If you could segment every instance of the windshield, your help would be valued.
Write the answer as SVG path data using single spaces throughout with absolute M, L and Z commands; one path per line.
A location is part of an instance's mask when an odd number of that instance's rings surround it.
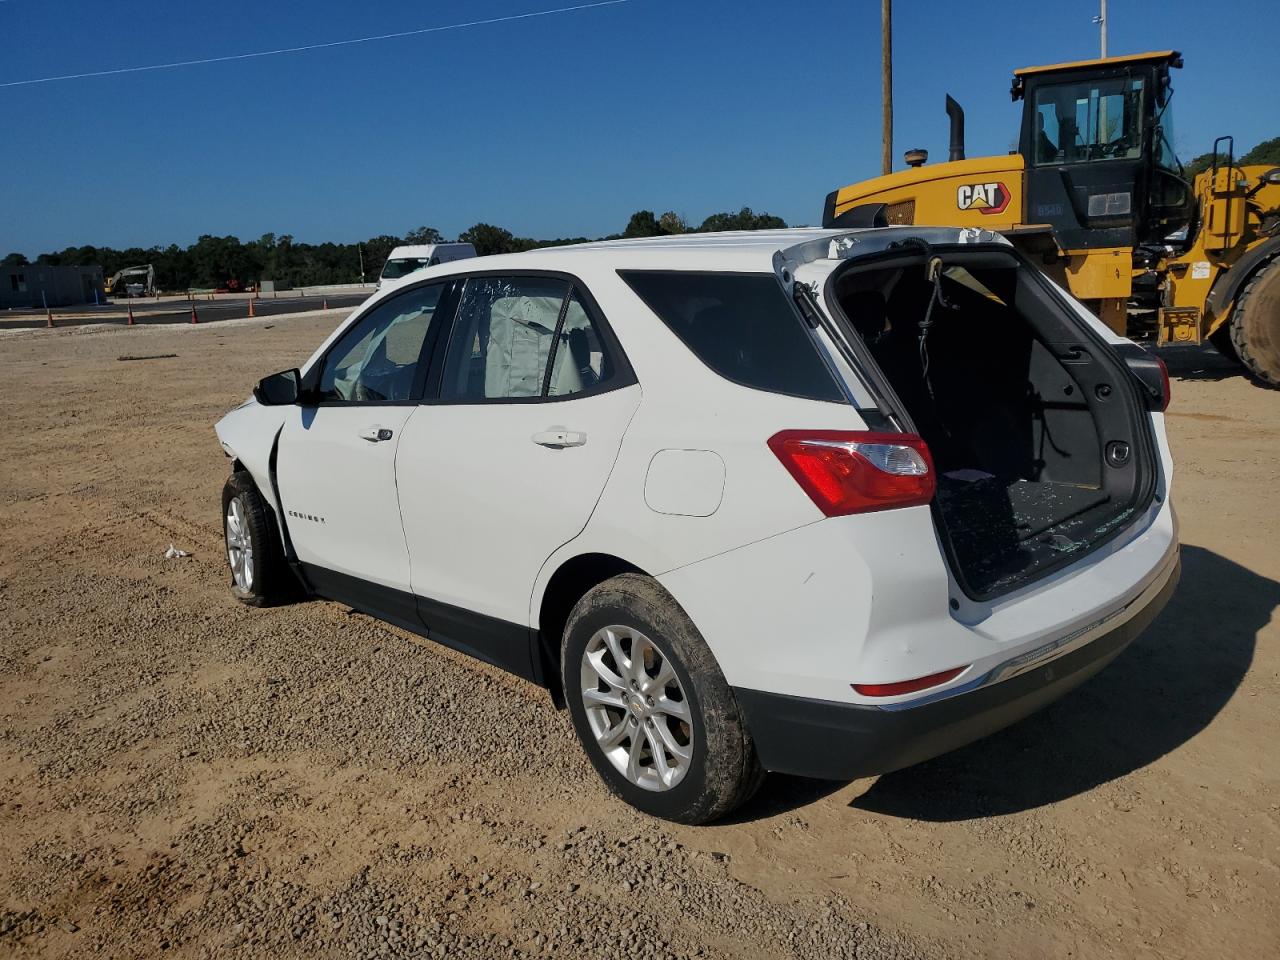
M 1034 134 L 1034 163 L 1039 164 L 1075 163 L 1106 159 L 1133 159 L 1141 156 L 1144 82 L 1140 77 L 1047 85 L 1038 89 L 1035 95 L 1035 112 L 1037 128 Z
M 416 271 L 432 265 L 432 260 L 425 258 L 407 258 L 401 259 L 388 260 L 385 264 L 381 274 L 381 279 L 397 279 L 408 275 Z

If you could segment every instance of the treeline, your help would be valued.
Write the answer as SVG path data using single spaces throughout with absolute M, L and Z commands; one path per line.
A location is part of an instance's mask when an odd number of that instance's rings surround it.
M 439 230 L 422 226 L 401 237 L 382 235 L 357 243 L 302 243 L 287 235 L 265 234 L 256 240 L 243 242 L 236 237 L 201 235 L 193 245 L 118 249 L 83 245 L 37 256 L 35 263 L 53 265 L 101 265 L 107 278 L 123 268 L 150 263 L 155 267 L 157 286 L 164 291 L 226 287 L 232 280 L 246 286 L 270 279 L 282 287 L 301 287 L 354 282 L 364 279 L 375 280 L 392 248 L 404 244 L 446 242 Z M 658 216 L 647 210 L 635 212 L 622 233 L 599 239 L 655 236 L 698 231 L 749 230 L 786 227 L 783 219 L 744 207 L 740 211 L 712 214 L 694 229 L 675 211 Z M 580 237 L 539 240 L 514 236 L 508 229 L 480 222 L 462 233 L 457 240 L 472 243 L 480 255 L 518 252 L 540 247 L 585 242 L 594 238 Z M 0 265 L 25 265 L 30 261 L 21 253 L 10 253 Z
M 1280 165 L 1280 137 L 1275 137 L 1258 144 L 1235 159 L 1235 163 L 1240 166 L 1257 165 Z M 1193 158 L 1185 164 L 1185 172 L 1192 178 L 1212 166 L 1213 153 L 1206 153 Z M 1219 157 L 1220 163 L 1225 163 L 1228 158 L 1225 153 Z

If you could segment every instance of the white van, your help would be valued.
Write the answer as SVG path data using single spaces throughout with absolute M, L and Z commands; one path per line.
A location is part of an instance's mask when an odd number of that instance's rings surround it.
M 377 286 L 379 290 L 384 282 L 398 280 L 421 269 L 441 263 L 475 257 L 477 253 L 471 243 L 440 243 L 438 244 L 412 245 L 399 246 L 393 249 L 382 269 Z

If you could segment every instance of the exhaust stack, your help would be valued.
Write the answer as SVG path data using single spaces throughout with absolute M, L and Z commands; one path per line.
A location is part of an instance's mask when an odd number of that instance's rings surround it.
M 950 134 L 949 161 L 965 160 L 964 135 L 964 112 L 959 103 L 948 94 L 946 98 L 946 112 L 950 121 Z

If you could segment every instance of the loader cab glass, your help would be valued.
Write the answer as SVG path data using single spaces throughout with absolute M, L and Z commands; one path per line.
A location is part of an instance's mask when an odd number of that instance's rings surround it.
M 1169 70 L 1182 62 L 1174 56 L 1169 58 L 1022 71 L 1015 77 L 1014 96 L 1025 100 L 1020 150 L 1026 161 L 1025 201 L 1027 222 L 1051 225 L 1061 246 L 1068 250 L 1133 247 L 1163 241 L 1193 221 L 1194 199 L 1173 150 L 1173 114 Z
M 1154 132 L 1156 166 L 1174 173 L 1181 177 L 1185 176 L 1185 171 L 1174 150 L 1175 135 L 1174 124 L 1174 112 L 1172 108 L 1173 92 L 1171 87 L 1165 85 L 1161 92 L 1163 99 L 1157 103 Z
M 1037 128 L 1033 161 L 1038 165 L 1088 162 L 1107 159 L 1134 159 L 1142 154 L 1142 110 L 1145 84 L 1141 78 L 1054 84 L 1036 90 L 1035 103 Z

